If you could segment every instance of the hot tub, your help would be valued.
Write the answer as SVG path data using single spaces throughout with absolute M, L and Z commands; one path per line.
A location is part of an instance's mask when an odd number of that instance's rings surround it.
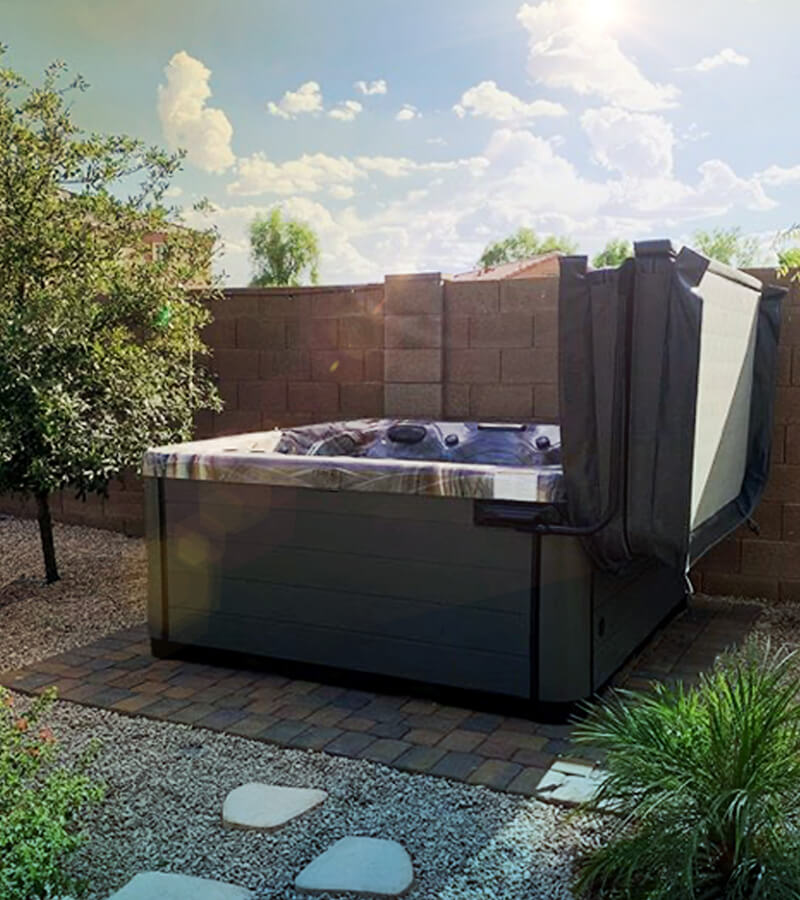
M 577 537 L 536 535 L 488 513 L 497 508 L 556 513 L 564 501 L 558 426 L 541 424 L 362 420 L 209 440 L 151 450 L 145 462 L 149 517 L 151 589 L 150 623 L 155 652 L 163 656 L 187 646 L 231 651 L 552 704 L 565 704 L 586 696 L 603 683 L 647 634 L 685 598 L 683 580 L 665 567 L 647 563 L 619 578 L 593 568 Z M 636 601 L 642 590 L 652 599 L 646 608 Z
M 684 606 L 693 563 L 751 516 L 764 490 L 769 466 L 782 289 L 766 287 L 752 277 L 661 240 L 636 244 L 635 257 L 616 269 L 589 270 L 585 257 L 562 258 L 559 294 L 559 373 L 560 425 L 525 422 L 493 423 L 385 419 L 330 423 L 153 448 L 143 461 L 149 565 L 149 624 L 154 653 L 227 651 L 351 677 L 400 679 L 409 690 L 458 689 L 521 701 L 531 713 L 556 717 L 603 685 L 660 623 Z

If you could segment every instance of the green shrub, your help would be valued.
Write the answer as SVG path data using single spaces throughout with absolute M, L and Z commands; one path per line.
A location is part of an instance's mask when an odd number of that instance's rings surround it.
M 604 816 L 610 828 L 606 843 L 583 859 L 575 886 L 578 895 L 643 900 L 712 900 L 780 900 L 800 897 L 800 707 L 797 701 L 797 659 L 793 653 L 775 652 L 750 640 L 740 652 L 724 656 L 694 689 L 655 683 L 650 693 L 620 692 L 608 703 L 591 704 L 588 718 L 575 729 L 576 741 L 606 750 L 608 777 L 595 799 L 615 812 Z
M 65 858 L 86 839 L 77 829 L 77 818 L 89 804 L 98 802 L 103 797 L 103 787 L 93 782 L 83 773 L 97 749 L 96 743 L 71 767 L 58 763 L 57 743 L 50 729 L 41 725 L 41 719 L 56 697 L 53 689 L 34 700 L 24 714 L 16 712 L 11 695 L 0 687 L 0 900 L 35 900 L 83 892 L 84 887 L 63 872 Z

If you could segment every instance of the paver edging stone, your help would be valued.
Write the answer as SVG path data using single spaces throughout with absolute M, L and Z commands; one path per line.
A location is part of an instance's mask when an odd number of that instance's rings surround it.
M 574 807 L 587 804 L 592 805 L 597 791 L 607 776 L 601 768 L 592 765 L 566 759 L 555 761 L 545 773 L 537 786 L 534 796 L 539 800 L 566 807 Z

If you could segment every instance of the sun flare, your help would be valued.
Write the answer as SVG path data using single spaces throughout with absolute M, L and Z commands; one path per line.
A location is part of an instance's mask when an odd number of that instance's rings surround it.
M 623 16 L 622 0 L 579 0 L 577 5 L 579 14 L 584 25 L 589 28 L 606 29 L 621 21 Z

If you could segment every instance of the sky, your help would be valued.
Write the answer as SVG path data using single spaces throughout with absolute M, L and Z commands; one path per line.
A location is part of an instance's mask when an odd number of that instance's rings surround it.
M 219 265 L 229 285 L 246 285 L 252 274 L 247 233 L 251 219 L 275 206 L 313 226 L 321 240 L 321 283 L 380 282 L 385 274 L 423 271 L 460 272 L 472 267 L 486 245 L 525 225 L 542 234 L 568 234 L 591 256 L 611 238 L 669 238 L 688 245 L 695 230 L 736 226 L 759 239 L 764 264 L 774 261 L 774 235 L 800 221 L 800 1 L 791 0 L 362 0 L 0 0 L 0 42 L 9 47 L 3 62 L 34 81 L 51 60 L 62 59 L 92 85 L 74 100 L 74 119 L 87 130 L 124 133 L 188 154 L 169 194 L 190 225 L 214 222 L 225 246 Z M 213 204 L 209 218 L 191 208 L 203 196 Z

